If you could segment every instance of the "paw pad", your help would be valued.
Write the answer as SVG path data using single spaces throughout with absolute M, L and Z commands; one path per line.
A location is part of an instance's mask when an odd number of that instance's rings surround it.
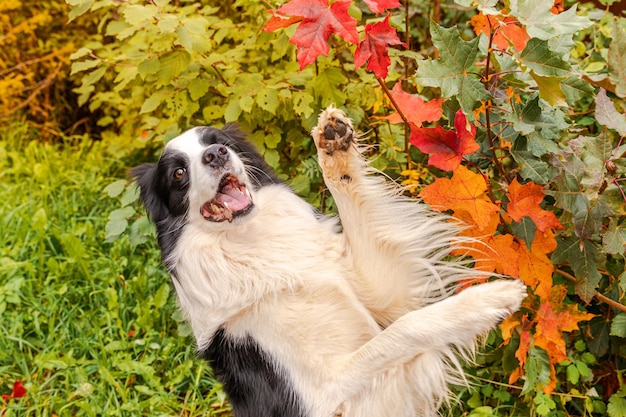
M 341 120 L 333 117 L 328 119 L 326 126 L 323 128 L 323 138 L 320 138 L 320 144 L 330 156 L 335 151 L 346 151 L 349 147 L 353 139 L 353 132 L 352 127 Z

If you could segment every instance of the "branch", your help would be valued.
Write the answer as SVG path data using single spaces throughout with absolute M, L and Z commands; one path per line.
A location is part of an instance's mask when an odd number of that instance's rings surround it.
M 402 119 L 405 125 L 405 151 L 407 158 L 407 169 L 410 169 L 411 161 L 409 149 L 409 137 L 408 133 L 409 129 L 409 122 L 407 118 L 403 113 L 400 107 L 392 96 L 391 92 L 380 77 L 376 76 L 376 78 L 386 96 L 388 97 L 392 105 Z
M 489 143 L 490 149 L 494 163 L 501 177 L 508 183 L 506 175 L 497 157 L 494 144 L 492 128 L 490 118 L 491 100 L 485 105 L 485 117 L 487 138 Z M 489 91 L 488 85 L 490 80 L 490 71 L 493 41 L 495 33 L 492 27 L 489 18 L 488 20 L 490 27 L 489 45 L 488 43 L 486 62 L 484 77 L 483 76 L 485 87 Z
M 620 303 L 605 296 L 597 291 L 594 291 L 594 297 L 599 301 L 604 303 L 623 312 L 626 312 L 626 306 Z M 556 268 L 555 271 L 561 275 L 568 280 L 574 283 L 578 283 L 578 279 L 576 277 L 561 269 Z

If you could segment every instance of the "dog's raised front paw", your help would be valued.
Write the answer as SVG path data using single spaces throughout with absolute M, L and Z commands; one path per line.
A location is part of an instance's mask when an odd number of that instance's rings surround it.
M 346 116 L 344 112 L 331 105 L 319 115 L 317 126 L 311 132 L 318 150 L 323 151 L 328 155 L 332 155 L 336 151 L 347 151 L 354 139 L 354 131 L 351 120 Z

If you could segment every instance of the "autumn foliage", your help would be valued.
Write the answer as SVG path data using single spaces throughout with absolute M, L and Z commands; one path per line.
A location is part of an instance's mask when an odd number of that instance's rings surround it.
M 385 15 L 356 34 L 356 19 L 347 13 L 349 2 L 318 0 L 293 0 L 278 9 L 266 28 L 275 31 L 272 21 L 280 15 L 286 26 L 299 24 L 290 41 L 298 47 L 297 59 L 302 69 L 321 55 L 328 55 L 328 39 L 331 34 L 353 45 L 355 70 L 363 65 L 376 76 L 389 103 L 390 114 L 383 118 L 389 123 L 406 125 L 407 141 L 419 151 L 421 163 L 436 169 L 430 184 L 420 186 L 419 196 L 434 209 L 449 212 L 468 226 L 463 233 L 476 241 L 458 255 L 473 256 L 477 269 L 521 279 L 530 289 L 522 312 L 507 319 L 501 326 L 502 344 L 510 356 L 508 385 L 523 381 L 522 394 L 536 392 L 539 414 L 547 416 L 554 405 L 545 399 L 561 386 L 557 367 L 567 366 L 571 383 L 580 363 L 571 358 L 571 333 L 577 334 L 583 324 L 597 317 L 602 310 L 585 307 L 594 298 L 626 312 L 625 306 L 598 293 L 602 273 L 621 286 L 618 299 L 623 296 L 624 274 L 618 279 L 603 269 L 599 261 L 598 236 L 619 234 L 620 252 L 611 252 L 623 260 L 624 248 L 623 218 L 626 193 L 611 168 L 624 149 L 625 117 L 604 94 L 607 87 L 623 98 L 624 77 L 617 69 L 602 79 L 584 75 L 591 84 L 582 84 L 567 56 L 577 32 L 590 28 L 592 21 L 575 6 L 568 8 L 561 3 L 511 1 L 505 8 L 476 2 L 462 2 L 478 7 L 468 24 L 476 36 L 467 41 L 457 27 L 448 28 L 430 21 L 431 40 L 437 54 L 433 59 L 418 60 L 415 76 L 394 81 L 393 88 L 385 86 L 390 67 L 389 48 L 407 48 L 389 22 L 393 4 L 367 2 L 373 12 Z M 593 84 L 602 87 L 595 101 L 598 123 L 619 133 L 610 140 L 605 131 L 596 136 L 582 134 L 556 146 L 568 126 L 563 108 L 593 96 Z M 411 149 L 407 148 L 407 184 L 419 184 L 419 176 L 410 176 L 422 168 L 412 165 Z M 425 87 L 438 87 L 438 95 L 414 94 L 427 91 Z M 610 416 L 621 415 L 618 407 L 609 407 Z M 624 47 L 615 40 L 608 51 Z M 333 19 L 342 19 L 344 26 L 332 26 Z M 609 203 L 607 188 L 618 198 Z M 316 12 L 303 6 L 316 4 Z M 590 163 L 595 165 L 595 178 L 591 172 Z M 623 29 L 615 25 L 616 37 Z M 610 317 L 616 313 L 603 310 Z

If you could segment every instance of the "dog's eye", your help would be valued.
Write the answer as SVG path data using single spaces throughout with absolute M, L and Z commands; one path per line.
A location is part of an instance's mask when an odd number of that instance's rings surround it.
M 181 179 L 185 176 L 186 172 L 186 169 L 184 168 L 177 168 L 174 173 L 174 177 L 177 179 Z

